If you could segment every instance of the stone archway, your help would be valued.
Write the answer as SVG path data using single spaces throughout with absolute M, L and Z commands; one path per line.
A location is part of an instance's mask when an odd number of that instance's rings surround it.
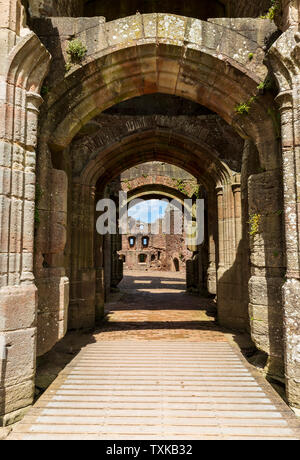
M 254 216 L 262 216 L 261 227 L 265 226 L 258 244 L 252 243 L 251 248 L 253 267 L 249 288 L 253 337 L 259 347 L 271 355 L 276 371 L 282 368 L 282 345 L 280 327 L 276 336 L 269 330 L 269 320 L 266 316 L 261 320 L 258 312 L 269 308 L 269 317 L 279 312 L 277 291 L 281 283 L 283 266 L 272 257 L 274 242 L 277 246 L 283 235 L 279 229 L 281 220 L 278 207 L 281 176 L 278 143 L 269 110 L 273 103 L 268 95 L 257 97 L 257 85 L 264 80 L 267 70 L 263 63 L 262 39 L 252 40 L 241 30 L 232 30 L 227 20 L 206 22 L 177 16 L 153 14 L 149 16 L 139 15 L 106 24 L 100 21 L 92 28 L 76 35 L 88 46 L 86 60 L 62 78 L 65 55 L 59 56 L 54 64 L 56 70 L 49 76 L 49 86 L 53 85 L 55 76 L 55 91 L 49 91 L 41 120 L 40 158 L 51 167 L 51 161 L 67 148 L 75 135 L 90 120 L 102 111 L 115 104 L 133 97 L 158 92 L 178 95 L 201 104 L 216 112 L 245 138 L 252 140 L 259 154 L 261 172 L 251 176 L 249 195 L 250 212 Z M 234 298 L 229 299 L 228 292 L 234 292 L 227 276 L 235 257 L 235 245 L 240 239 L 240 229 L 234 226 L 231 212 L 226 205 L 227 193 L 233 193 L 237 200 L 235 210 L 239 212 L 238 200 L 240 185 L 238 181 L 234 184 L 220 185 L 218 192 L 219 232 L 224 242 L 218 253 L 219 278 L 224 289 L 219 291 L 219 296 L 234 304 Z M 106 150 L 105 157 L 99 156 L 91 161 L 83 176 L 78 177 L 75 187 L 81 188 L 84 183 L 86 199 L 79 191 L 75 201 L 82 204 L 82 213 L 80 219 L 85 218 L 90 229 L 94 220 L 86 214 L 92 203 L 84 201 L 93 194 L 94 181 L 103 176 L 103 183 L 124 164 L 124 140 Z M 274 27 L 265 22 L 256 22 L 258 38 L 274 31 Z M 237 108 L 242 101 L 251 101 L 251 110 L 244 116 L 237 113 Z M 237 313 L 234 308 L 223 316 L 222 322 L 232 325 Z M 194 170 L 202 167 L 203 176 L 205 181 L 205 166 L 196 159 L 188 162 Z M 144 148 L 143 162 L 153 158 L 153 146 Z M 62 21 L 58 19 L 50 19 L 60 35 Z M 185 165 L 185 144 L 180 150 L 181 166 Z M 92 245 L 84 263 L 93 264 Z M 40 181 L 45 183 L 49 173 L 46 168 L 41 172 Z M 128 167 L 137 162 L 125 147 L 128 157 Z M 112 152 L 119 162 L 109 163 L 109 156 Z M 233 231 L 237 236 L 233 245 L 228 235 Z M 271 236 L 268 229 L 269 224 L 277 229 Z M 141 133 L 136 146 L 145 144 Z M 171 160 L 166 150 L 161 158 Z M 264 334 L 257 326 L 264 322 Z M 51 223 L 44 225 L 51 234 Z M 60 36 L 61 43 L 65 49 L 64 37 Z M 75 33 L 75 22 L 69 26 Z M 211 181 L 211 186 L 216 185 L 216 181 Z M 215 163 L 211 159 L 212 171 Z M 81 276 L 87 276 L 84 269 Z M 263 198 L 268 191 L 268 199 Z M 250 52 L 254 59 L 249 59 Z
M 192 258 L 194 253 L 198 252 L 199 248 L 190 245 L 184 224 L 184 219 L 195 220 L 196 216 L 195 206 L 196 206 L 195 200 L 190 197 L 187 190 L 181 191 L 176 187 L 176 179 L 166 176 L 155 176 L 150 178 L 156 182 L 147 184 L 149 176 L 143 176 L 126 183 L 122 186 L 128 189 L 126 206 L 136 205 L 142 199 L 147 207 L 147 200 L 162 201 L 172 207 L 172 211 L 165 216 L 165 220 L 146 227 L 145 232 L 147 243 L 147 252 L 149 255 L 149 261 L 148 266 L 151 271 L 174 271 L 174 265 L 173 261 L 174 251 L 180 251 L 182 261 L 181 268 L 184 273 L 186 266 L 186 262 Z M 126 240 L 123 236 L 121 255 L 127 252 L 129 264 L 125 268 L 136 269 L 134 252 L 128 252 L 128 248 Z M 193 185 L 198 184 L 194 177 L 194 182 L 189 184 L 191 188 L 189 191 L 192 196 Z M 139 241 L 142 241 L 142 246 L 145 247 L 143 243 L 143 233 L 139 235 Z M 181 173 L 185 172 L 178 168 Z M 205 261 L 208 258 L 206 253 Z M 156 180 L 160 179 L 160 184 Z M 134 187 L 134 183 L 139 186 Z M 177 171 L 174 167 L 173 171 Z M 169 186 L 165 185 L 169 182 Z M 196 188 L 199 190 L 200 186 Z
M 106 24 L 100 19 L 82 30 L 78 29 L 76 20 L 68 22 L 70 33 L 86 43 L 88 51 L 85 61 L 65 75 L 66 41 L 63 37 L 65 25 L 61 19 L 49 19 L 49 34 L 42 39 L 52 52 L 50 41 L 61 43 L 63 51 L 55 49 L 53 65 L 47 85 L 48 91 L 40 120 L 38 181 L 44 191 L 43 200 L 39 205 L 41 220 L 36 239 L 37 254 L 49 254 L 46 259 L 38 258 L 35 273 L 43 279 L 45 290 L 39 285 L 40 303 L 48 295 L 47 284 L 57 292 L 58 309 L 61 313 L 65 310 L 68 293 L 66 274 L 63 265 L 64 249 L 67 237 L 66 210 L 67 182 L 65 173 L 54 169 L 61 153 L 68 148 L 73 137 L 87 122 L 106 108 L 120 101 L 144 94 L 158 92 L 176 94 L 200 103 L 214 111 L 238 130 L 241 135 L 254 143 L 259 153 L 262 171 L 251 176 L 249 184 L 250 213 L 262 216 L 260 236 L 256 235 L 251 244 L 252 268 L 249 293 L 252 315 L 252 333 L 257 345 L 271 356 L 271 363 L 279 374 L 282 364 L 282 334 L 281 307 L 278 303 L 278 290 L 281 284 L 284 262 L 274 257 L 274 246 L 278 247 L 282 241 L 281 219 L 278 206 L 281 202 L 280 190 L 281 184 L 280 158 L 276 136 L 268 110 L 272 104 L 272 97 L 264 96 L 254 101 L 247 116 L 238 115 L 235 108 L 257 93 L 257 85 L 264 80 L 267 70 L 263 64 L 262 42 L 251 39 L 241 29 L 232 30 L 229 22 L 216 20 L 208 23 L 171 15 L 139 15 Z M 43 55 L 43 71 L 38 71 L 34 80 L 24 78 L 35 66 L 31 61 L 32 53 L 27 54 L 27 38 L 19 41 L 17 49 L 24 50 L 28 61 L 22 67 L 18 86 L 29 99 L 39 101 L 38 93 L 50 58 L 35 35 L 32 41 L 39 58 Z M 89 199 L 94 192 L 92 182 L 81 183 L 79 174 L 74 194 L 74 201 L 80 210 L 73 224 L 86 220 L 87 233 L 93 228 L 93 207 Z M 239 195 L 239 181 L 234 184 L 219 185 L 218 191 L 219 233 L 228 234 L 232 216 L 226 213 L 226 195 L 230 190 Z M 32 129 L 29 152 L 34 153 L 36 135 L 37 103 L 23 109 L 29 121 L 27 128 Z M 3 408 L 6 412 L 22 407 L 32 399 L 32 374 L 22 387 L 22 401 L 11 408 Z M 234 252 L 229 245 L 221 250 L 220 277 Z M 34 213 L 32 187 L 26 185 L 26 196 L 32 205 L 28 212 L 31 236 Z M 257 23 L 257 37 L 267 35 L 272 28 L 269 23 Z M 84 267 L 93 267 L 93 251 L 87 251 L 81 262 Z M 106 161 L 97 172 L 97 177 L 107 177 L 107 170 L 112 170 Z M 87 273 L 82 270 L 81 294 L 90 288 L 85 279 Z M 34 356 L 34 339 L 30 341 L 26 349 Z M 15 145 L 14 140 L 19 138 L 17 126 L 9 143 Z M 145 158 L 153 158 L 153 145 L 151 151 L 145 149 Z M 80 239 L 73 242 L 75 248 L 81 250 Z M 17 68 L 22 59 L 19 55 L 14 62 Z M 65 315 L 58 326 L 65 327 Z M 117 157 L 122 150 L 112 148 Z M 193 157 L 197 161 L 192 166 L 197 169 L 199 158 Z M 161 158 L 167 158 L 167 153 L 160 152 Z M 183 162 L 185 147 L 180 150 Z M 91 163 L 91 175 L 96 163 Z M 5 385 L 10 386 L 12 381 L 8 379 Z M 15 317 L 20 322 L 20 314 Z M 10 272 L 6 269 L 4 277 Z

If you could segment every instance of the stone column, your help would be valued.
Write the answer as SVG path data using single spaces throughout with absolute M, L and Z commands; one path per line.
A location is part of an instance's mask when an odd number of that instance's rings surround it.
M 280 171 L 275 169 L 250 176 L 249 181 L 249 223 L 251 262 L 251 277 L 249 281 L 249 289 L 251 329 L 252 337 L 257 347 L 269 355 L 268 364 L 266 370 L 271 378 L 283 380 L 283 339 L 282 326 L 283 318 L 281 289 L 285 272 L 283 230 L 282 225 L 282 196 Z
M 65 171 L 53 169 L 46 169 L 47 182 L 40 175 L 38 187 L 40 197 L 36 205 L 38 220 L 36 227 L 35 256 L 35 268 L 36 284 L 38 288 L 38 338 L 37 355 L 40 356 L 48 352 L 57 342 L 63 338 L 67 330 L 69 295 L 69 280 L 66 275 L 65 262 L 65 248 L 67 240 L 67 223 L 68 217 L 67 213 L 68 179 Z
M 96 321 L 100 321 L 103 319 L 104 315 L 105 291 L 104 267 L 103 240 L 103 235 L 98 234 L 95 230 L 95 259 L 96 281 L 96 298 L 95 313 Z M 96 189 L 95 198 L 95 204 L 104 196 Z M 96 230 L 96 219 L 95 217 L 94 227 Z
M 284 187 L 285 244 L 286 244 L 286 260 L 287 268 L 285 282 L 282 289 L 283 293 L 284 307 L 284 332 L 285 354 L 285 374 L 287 389 L 287 395 L 290 404 L 295 407 L 300 408 L 300 234 L 299 230 L 300 216 L 300 185 L 299 181 L 300 169 L 300 132 L 299 128 L 300 112 L 299 106 L 300 102 L 300 82 L 299 80 L 292 91 L 285 91 L 280 93 L 277 97 L 277 101 L 281 111 L 282 141 L 283 173 Z
M 217 290 L 217 262 L 216 258 L 217 254 L 216 246 L 217 242 L 217 225 L 218 225 L 216 196 L 214 192 L 210 192 L 208 195 L 208 214 L 207 212 L 208 218 L 208 259 L 207 282 L 207 289 L 210 294 L 216 294 Z
M 37 296 L 33 273 L 34 222 L 35 204 L 35 173 L 38 113 L 42 99 L 38 93 L 48 68 L 50 57 L 36 36 L 27 29 L 22 29 L 22 8 L 19 1 L 6 1 L 0 1 L 1 16 L 0 21 L 0 236 L 0 402 L 0 425 L 6 425 L 19 419 L 27 406 L 31 405 L 34 394 L 34 380 L 36 360 L 36 318 Z M 39 72 L 36 71 L 36 65 L 40 65 Z
M 242 225 L 241 218 L 242 220 L 241 207 L 241 180 L 240 175 L 239 175 L 235 177 L 235 181 L 232 185 L 233 196 L 234 200 L 234 211 L 235 243 L 235 248 L 237 248 L 242 238 Z
M 217 188 L 218 204 L 219 236 L 219 257 L 218 280 L 217 293 L 218 291 L 218 317 L 220 324 L 227 327 L 236 328 L 241 330 L 245 329 L 247 320 L 243 305 L 243 286 L 241 268 L 240 246 L 241 222 L 241 199 L 239 178 L 235 178 L 237 182 L 233 185 L 227 184 Z
M 223 198 L 223 186 L 219 186 L 216 188 L 217 198 L 217 204 L 218 210 L 217 208 L 218 222 L 218 234 L 219 238 L 218 243 L 218 271 L 224 269 L 225 265 L 224 233 L 224 221 Z
M 87 185 L 74 181 L 72 193 L 72 247 L 70 305 L 69 314 L 69 328 L 74 329 L 94 327 L 95 322 L 96 284 L 96 274 L 94 256 L 95 212 L 95 187 Z

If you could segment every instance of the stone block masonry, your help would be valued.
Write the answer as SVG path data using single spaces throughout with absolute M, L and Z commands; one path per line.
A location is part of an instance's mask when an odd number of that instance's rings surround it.
M 184 12 L 185 2 L 180 2 L 176 11 L 144 11 L 129 13 L 127 2 L 122 2 L 125 9 L 110 21 L 106 15 L 84 17 L 84 1 L 20 0 L 0 0 L 0 332 L 2 347 L 0 375 L 0 420 L 3 425 L 17 420 L 33 400 L 36 356 L 46 353 L 71 328 L 93 327 L 101 312 L 111 284 L 116 284 L 122 271 L 117 261 L 118 239 L 95 236 L 95 200 L 106 195 L 107 186 L 124 171 L 140 164 L 158 161 L 184 169 L 200 183 L 205 201 L 205 226 L 206 246 L 192 262 L 193 277 L 206 283 L 209 292 L 217 295 L 218 321 L 224 326 L 250 331 L 257 347 L 268 354 L 267 374 L 285 383 L 290 406 L 300 408 L 299 345 L 300 248 L 299 229 L 300 206 L 299 113 L 299 0 L 282 0 L 274 22 L 258 17 L 267 11 L 270 2 L 228 0 L 217 18 L 194 17 Z M 69 44 L 75 37 L 86 52 L 80 61 L 70 61 Z M 163 180 L 155 184 L 136 180 L 136 187 L 159 186 L 170 187 L 171 183 Z M 168 111 L 155 110 L 154 93 Z M 166 94 L 174 98 L 170 106 L 163 101 Z M 190 100 L 189 110 L 178 100 Z M 141 101 L 134 106 L 135 97 Z

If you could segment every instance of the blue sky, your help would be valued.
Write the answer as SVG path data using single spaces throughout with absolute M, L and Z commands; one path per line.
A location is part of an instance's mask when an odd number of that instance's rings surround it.
M 165 213 L 168 203 L 164 201 L 156 199 L 147 200 L 142 203 L 136 205 L 130 208 L 129 206 L 128 215 L 136 220 L 140 220 L 141 222 L 148 223 L 154 223 L 159 217 L 163 217 Z

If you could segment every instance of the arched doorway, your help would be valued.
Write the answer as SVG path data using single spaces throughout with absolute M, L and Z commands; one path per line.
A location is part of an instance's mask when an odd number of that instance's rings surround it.
M 280 232 L 281 216 L 275 209 L 279 202 L 281 173 L 277 139 L 269 112 L 272 96 L 257 94 L 257 85 L 265 79 L 267 71 L 260 57 L 261 44 L 226 27 L 193 19 L 161 16 L 158 28 L 151 24 L 151 18 L 138 15 L 127 20 L 130 31 L 134 20 L 136 29 L 123 40 L 120 34 L 108 37 L 105 45 L 97 42 L 96 48 L 88 49 L 87 59 L 80 68 L 73 67 L 66 76 L 55 78 L 55 92 L 50 91 L 41 120 L 42 138 L 40 144 L 40 155 L 56 168 L 64 169 L 63 161 L 68 158 L 68 149 L 73 139 L 88 122 L 106 109 L 126 100 L 152 93 L 169 94 L 191 100 L 204 106 L 234 128 L 246 141 L 242 150 L 243 174 L 230 175 L 225 163 L 207 137 L 199 139 L 191 128 L 184 131 L 161 128 L 161 119 L 150 127 L 145 120 L 136 124 L 127 123 L 126 131 L 116 132 L 105 141 L 99 136 L 93 138 L 80 157 L 74 158 L 74 174 L 70 185 L 73 195 L 73 203 L 80 203 L 72 217 L 74 232 L 70 240 L 72 257 L 72 278 L 70 321 L 81 325 L 83 318 L 79 313 L 83 308 L 85 324 L 92 323 L 96 297 L 101 297 L 95 290 L 95 280 L 100 279 L 103 266 L 100 255 L 96 264 L 94 250 L 98 243 L 91 238 L 83 245 L 80 241 L 80 231 L 92 236 L 94 223 L 93 206 L 95 192 L 98 199 L 110 179 L 120 172 L 141 162 L 157 160 L 170 162 L 187 169 L 196 176 L 200 176 L 209 194 L 217 225 L 218 245 L 213 235 L 209 236 L 211 251 L 211 273 L 217 269 L 215 289 L 218 293 L 219 318 L 222 323 L 240 328 L 251 327 L 253 336 L 258 346 L 270 355 L 277 368 L 282 367 L 281 355 L 278 351 L 282 345 L 280 335 L 271 337 L 272 343 L 261 338 L 260 325 L 254 321 L 249 325 L 249 305 L 252 312 L 258 312 L 262 306 L 259 299 L 266 298 L 269 311 L 278 311 L 278 305 L 271 293 L 274 286 L 279 288 L 281 272 L 285 270 L 278 259 L 278 271 L 274 271 L 271 246 L 282 237 Z M 256 244 L 257 235 L 253 234 L 248 238 L 247 222 L 249 212 L 253 218 L 262 218 L 260 243 Z M 247 273 L 239 269 L 250 249 L 252 265 Z M 40 270 L 39 264 L 50 251 L 41 242 L 36 272 Z M 40 171 L 39 181 L 45 184 L 54 170 L 50 168 Z M 87 284 L 86 279 L 90 282 L 89 297 L 82 302 L 82 286 Z M 58 214 L 52 213 L 52 219 L 42 227 L 50 233 Z M 51 268 L 64 268 L 60 257 L 53 257 Z M 250 101 L 251 109 L 245 114 L 241 113 L 242 101 Z M 271 237 L 267 229 L 271 220 L 278 231 Z M 59 247 L 52 249 L 58 254 L 64 251 L 64 238 Z M 265 319 L 265 337 L 269 336 L 269 321 Z M 112 22 L 111 26 L 116 32 L 121 24 Z M 249 53 L 256 54 L 256 60 L 249 60 Z M 241 188 L 246 202 L 241 206 Z M 208 37 L 214 37 L 214 44 L 207 43 Z M 265 192 L 271 199 L 264 200 Z M 239 224 L 243 214 L 244 225 Z M 239 42 L 239 53 L 235 52 Z M 179 39 L 174 41 L 174 33 Z
M 145 18 L 141 15 L 124 21 L 105 25 L 101 22 L 92 30 L 79 30 L 76 21 L 69 21 L 70 33 L 89 43 L 87 57 L 82 66 L 76 66 L 66 75 L 64 57 L 53 52 L 46 36 L 42 38 L 55 57 L 49 80 L 42 91 L 46 100 L 40 120 L 38 185 L 42 187 L 43 201 L 35 205 L 41 222 L 35 240 L 35 268 L 33 277 L 33 224 L 35 208 L 34 201 L 36 129 L 39 107 L 42 101 L 39 95 L 44 75 L 47 71 L 49 56 L 34 33 L 30 33 L 20 25 L 21 5 L 19 0 L 9 13 L 16 16 L 11 25 L 17 40 L 9 40 L 4 87 L 8 89 L 3 98 L 16 115 L 22 98 L 22 124 L 16 123 L 9 110 L 3 115 L 7 123 L 3 144 L 11 179 L 25 169 L 29 176 L 21 181 L 19 201 L 23 213 L 16 211 L 10 180 L 4 182 L 10 216 L 3 221 L 2 235 L 9 235 L 3 254 L 8 255 L 1 277 L 1 296 L 4 301 L 13 293 L 27 297 L 33 317 L 36 310 L 35 279 L 39 292 L 39 330 L 50 324 L 45 342 L 48 348 L 65 333 L 68 307 L 68 283 L 74 272 L 78 275 L 77 286 L 72 285 L 72 299 L 85 299 L 88 322 L 93 320 L 92 311 L 95 305 L 93 286 L 102 276 L 95 268 L 92 243 L 82 242 L 77 234 L 72 240 L 70 228 L 78 225 L 91 235 L 93 220 L 90 204 L 94 189 L 89 183 L 75 183 L 74 206 L 80 207 L 80 217 L 73 218 L 67 208 L 66 154 L 75 135 L 96 115 L 107 107 L 134 96 L 158 92 L 179 95 L 201 103 L 227 120 L 246 140 L 244 153 L 248 159 L 259 154 L 258 168 L 250 168 L 230 184 L 235 198 L 231 207 L 238 215 L 240 184 L 250 212 L 250 237 L 247 246 L 251 255 L 250 278 L 248 289 L 252 335 L 258 347 L 270 355 L 269 367 L 280 373 L 282 366 L 282 322 L 281 287 L 287 256 L 289 269 L 284 290 L 287 319 L 294 313 L 289 308 L 298 292 L 297 254 L 298 248 L 295 182 L 296 173 L 295 128 L 297 101 L 297 43 L 299 37 L 291 29 L 273 48 L 273 62 L 281 93 L 278 99 L 287 123 L 283 123 L 284 139 L 286 237 L 282 229 L 281 158 L 271 122 L 266 115 L 272 113 L 273 97 L 257 97 L 257 85 L 263 83 L 267 71 L 261 60 L 264 54 L 262 41 L 251 31 L 251 40 L 243 29 L 232 27 L 231 21 L 203 23 L 194 19 L 156 16 Z M 228 188 L 219 184 L 217 188 L 219 246 L 215 249 L 218 269 L 218 297 L 231 302 L 229 281 L 231 257 L 236 251 L 227 235 L 232 233 L 234 225 L 226 203 Z M 51 40 L 57 49 L 57 40 L 52 39 L 53 30 L 59 43 L 65 45 L 65 24 L 49 20 Z M 256 2 L 246 7 L 243 2 L 239 2 L 236 11 L 258 12 Z M 69 242 L 78 255 L 78 262 L 69 269 Z M 289 328 L 285 338 L 293 349 L 294 334 Z M 260 36 L 267 36 L 268 25 L 256 26 Z M 134 23 L 136 33 L 122 34 L 124 22 L 127 29 Z M 286 366 L 292 370 L 296 358 L 289 359 L 285 352 Z M 35 334 L 34 322 L 28 321 L 26 333 Z M 28 347 L 33 362 L 35 345 L 32 339 Z M 291 385 L 295 389 L 294 372 L 287 375 Z M 49 293 L 54 293 L 51 297 L 51 315 L 47 313 Z M 32 381 L 32 371 L 26 375 L 26 386 Z M 17 241 L 21 243 L 16 246 L 13 231 L 19 228 Z M 288 250 L 277 251 L 285 239 Z M 71 306 L 79 311 L 83 306 L 76 302 Z M 84 298 L 86 292 L 92 292 L 91 298 Z M 18 215 L 26 218 L 21 225 Z M 235 237 L 242 230 L 236 226 Z M 16 327 L 25 327 L 22 321 Z M 80 167 L 76 177 L 81 177 Z

